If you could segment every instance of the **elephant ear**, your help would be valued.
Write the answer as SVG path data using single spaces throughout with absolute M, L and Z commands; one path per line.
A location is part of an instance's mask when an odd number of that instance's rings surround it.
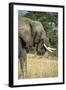
M 18 33 L 19 37 L 23 39 L 25 43 L 29 45 L 30 46 L 32 46 L 33 42 L 32 37 L 32 32 L 31 31 L 32 27 L 29 21 L 30 20 L 26 18 L 22 18 L 19 20 L 18 29 Z

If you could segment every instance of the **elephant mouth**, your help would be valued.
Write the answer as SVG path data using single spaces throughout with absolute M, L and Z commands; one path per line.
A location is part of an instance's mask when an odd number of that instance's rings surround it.
M 56 48 L 47 47 L 46 43 L 45 45 L 44 43 L 43 45 L 48 52 L 53 53 L 54 50 L 55 52 Z

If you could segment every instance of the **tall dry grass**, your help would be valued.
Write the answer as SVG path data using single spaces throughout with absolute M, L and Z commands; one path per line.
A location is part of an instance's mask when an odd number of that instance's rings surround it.
M 49 56 L 40 56 L 32 54 L 27 54 L 27 76 L 26 74 L 27 77 L 25 78 L 44 78 L 48 77 L 46 78 L 53 77 L 57 77 L 58 75 L 58 62 L 57 57 Z M 22 75 L 18 78 L 22 79 L 23 78 Z M 19 69 L 19 73 L 18 74 L 20 73 L 20 67 Z M 19 66 L 20 66 L 20 65 L 19 64 Z

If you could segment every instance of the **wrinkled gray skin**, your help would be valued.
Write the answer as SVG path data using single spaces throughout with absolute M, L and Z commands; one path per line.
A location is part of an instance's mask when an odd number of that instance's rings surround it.
M 23 67 L 25 67 L 26 70 L 28 69 L 26 68 L 27 66 L 26 54 L 29 50 L 30 47 L 35 46 L 36 48 L 36 50 L 37 54 L 41 55 L 45 54 L 46 50 L 43 45 L 45 43 L 48 47 L 49 45 L 49 41 L 46 35 L 46 33 L 41 23 L 42 22 L 36 21 L 34 21 L 28 18 L 24 17 L 20 17 L 19 19 L 18 26 L 18 31 L 19 45 L 19 57 L 21 66 L 21 70 L 24 71 Z M 24 65 L 25 62 L 25 66 Z
M 18 38 L 18 52 L 19 52 L 18 56 L 20 64 L 20 66 L 23 78 L 26 77 L 26 73 L 24 73 L 28 71 L 26 71 L 27 69 L 27 55 L 26 50 L 23 46 L 21 39 L 22 38 Z

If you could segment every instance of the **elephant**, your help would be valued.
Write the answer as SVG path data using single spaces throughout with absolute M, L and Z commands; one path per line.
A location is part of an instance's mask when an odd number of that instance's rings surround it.
M 18 44 L 19 42 L 18 48 L 19 46 L 18 51 L 20 61 L 21 69 L 24 73 L 25 71 L 24 70 L 26 69 L 27 71 L 27 53 L 29 52 L 29 48 L 34 46 L 35 48 L 36 46 L 36 51 L 38 55 L 44 55 L 46 51 L 50 52 L 51 54 L 53 52 L 54 48 L 50 48 L 50 45 L 49 40 L 43 27 L 42 23 L 38 21 L 35 21 L 29 18 L 25 17 L 20 17 L 18 20 L 18 42 L 19 40 Z M 25 69 L 22 68 L 24 67 Z

